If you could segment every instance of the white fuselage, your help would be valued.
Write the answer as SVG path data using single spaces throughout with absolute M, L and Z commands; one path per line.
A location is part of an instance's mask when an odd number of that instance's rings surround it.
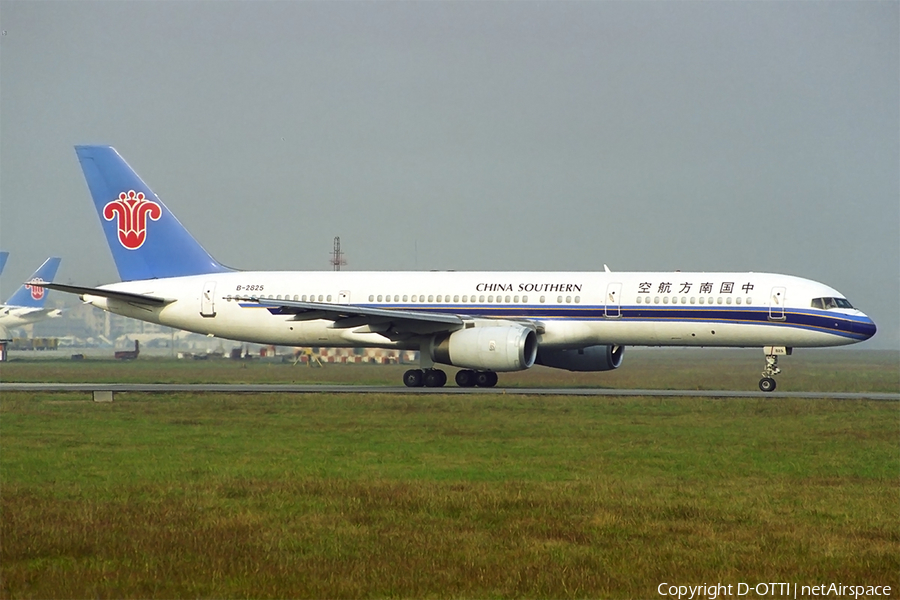
M 815 281 L 786 275 L 758 273 L 616 272 L 252 272 L 246 271 L 107 284 L 102 288 L 175 300 L 158 309 L 88 294 L 84 300 L 111 312 L 185 330 L 254 343 L 295 346 L 417 348 L 418 341 L 396 341 L 361 328 L 336 328 L 330 320 L 296 320 L 292 315 L 276 314 L 246 298 L 280 299 L 452 314 L 468 318 L 486 318 L 539 323 L 538 337 L 541 348 L 575 348 L 598 344 L 653 346 L 816 347 L 850 344 L 872 337 L 875 325 L 860 311 L 849 308 L 816 309 L 813 298 L 844 298 L 838 291 Z
M 27 325 L 45 319 L 59 316 L 62 310 L 18 306 L 2 305 L 0 308 L 0 339 L 8 339 L 13 329 Z

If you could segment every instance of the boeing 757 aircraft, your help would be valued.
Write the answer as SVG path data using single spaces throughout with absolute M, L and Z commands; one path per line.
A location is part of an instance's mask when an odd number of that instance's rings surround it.
M 573 371 L 607 371 L 621 366 L 625 346 L 710 346 L 763 348 L 766 363 L 759 386 L 763 391 L 774 391 L 778 357 L 797 347 L 839 346 L 863 341 L 875 335 L 876 325 L 835 289 L 809 279 L 777 274 L 725 272 L 430 272 L 287 272 L 239 271 L 222 265 L 209 255 L 111 146 L 76 146 L 76 151 L 122 282 L 93 288 L 47 283 L 45 287 L 81 295 L 83 300 L 107 311 L 163 325 L 239 341 L 287 346 L 372 347 L 419 350 L 421 367 L 404 373 L 406 386 L 443 387 L 448 377 L 436 364 L 460 367 L 455 377 L 457 385 L 492 387 L 498 382 L 497 373 L 524 370 L 536 364 Z
M 59 316 L 62 312 L 58 309 L 44 309 L 47 296 L 46 290 L 41 286 L 36 284 L 51 281 L 55 277 L 61 258 L 51 257 L 46 260 L 31 277 L 28 283 L 22 285 L 0 308 L 0 340 L 6 340 L 11 339 L 11 330 L 47 318 Z

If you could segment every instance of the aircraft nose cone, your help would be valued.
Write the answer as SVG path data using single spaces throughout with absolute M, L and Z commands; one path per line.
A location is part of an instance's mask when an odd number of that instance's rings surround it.
M 864 339 L 868 339 L 874 336 L 877 330 L 876 326 L 872 320 L 867 317 L 861 321 L 853 321 L 852 328 L 853 333 L 864 336 Z

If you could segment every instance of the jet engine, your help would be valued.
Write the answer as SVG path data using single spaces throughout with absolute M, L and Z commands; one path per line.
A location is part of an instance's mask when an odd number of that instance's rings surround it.
M 540 349 L 537 355 L 536 364 L 572 371 L 589 371 L 593 372 L 613 370 L 619 367 L 623 361 L 624 346 L 612 345 L 596 345 L 578 349 Z
M 432 360 L 438 363 L 482 371 L 506 372 L 528 369 L 535 363 L 538 349 L 537 335 L 534 330 L 515 324 L 507 326 L 492 326 L 467 328 L 436 337 L 433 342 L 431 353 Z

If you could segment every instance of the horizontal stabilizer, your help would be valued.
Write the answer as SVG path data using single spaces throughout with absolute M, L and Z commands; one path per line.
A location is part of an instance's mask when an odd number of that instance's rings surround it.
M 45 288 L 78 295 L 83 296 L 87 295 L 94 296 L 103 297 L 115 300 L 152 306 L 163 306 L 174 302 L 175 300 L 140 294 L 100 288 L 94 288 L 54 283 L 42 283 L 37 285 Z

